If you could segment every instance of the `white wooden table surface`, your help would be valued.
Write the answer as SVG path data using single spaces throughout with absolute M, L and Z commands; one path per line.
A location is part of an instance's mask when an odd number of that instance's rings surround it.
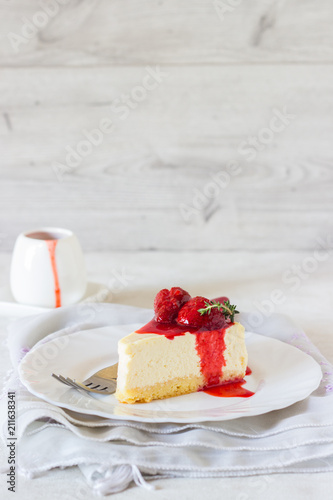
M 284 292 L 285 304 L 275 307 L 274 311 L 286 313 L 299 323 L 312 340 L 332 363 L 333 362 L 332 321 L 333 297 L 332 283 L 333 259 L 331 255 L 311 273 L 305 272 L 306 262 L 313 256 L 313 252 L 149 252 L 93 253 L 85 255 L 90 279 L 106 284 L 110 290 L 110 297 L 114 302 L 147 307 L 151 306 L 156 291 L 163 287 L 179 285 L 189 290 L 190 294 L 201 294 L 210 297 L 226 294 L 244 311 L 261 309 L 263 302 L 268 300 L 273 289 L 279 288 Z M 156 481 L 157 491 L 151 492 L 135 487 L 113 496 L 114 500 L 141 499 L 160 499 L 180 498 L 187 500 L 198 500 L 209 495 L 210 499 L 255 500 L 291 498 L 298 500 L 306 498 L 330 498 L 333 474 L 293 474 L 262 476 L 251 478 L 207 479 L 188 480 L 184 479 Z M 31 480 L 19 477 L 15 500 L 54 500 L 59 499 L 90 500 L 91 494 L 78 469 L 53 470 L 43 477 Z M 290 285 L 284 284 L 283 274 L 291 270 L 293 265 L 299 265 L 304 272 L 297 289 L 291 290 Z M 7 284 L 10 255 L 3 252 L 0 256 L 0 287 Z M 0 376 L 9 368 L 9 360 L 3 347 L 0 352 Z M 4 489 L 4 481 L 1 477 L 0 493 L 3 500 L 12 499 L 13 495 Z M 1 343 L 6 336 L 5 327 L 10 318 L 1 317 Z

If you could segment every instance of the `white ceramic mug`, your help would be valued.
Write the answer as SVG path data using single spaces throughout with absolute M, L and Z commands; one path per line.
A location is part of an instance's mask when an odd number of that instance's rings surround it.
M 12 258 L 10 278 L 11 291 L 16 301 L 23 304 L 52 308 L 69 305 L 77 302 L 84 296 L 86 289 L 86 273 L 83 255 L 79 241 L 72 231 L 66 229 L 45 227 L 37 230 L 21 233 L 18 237 L 15 244 Z

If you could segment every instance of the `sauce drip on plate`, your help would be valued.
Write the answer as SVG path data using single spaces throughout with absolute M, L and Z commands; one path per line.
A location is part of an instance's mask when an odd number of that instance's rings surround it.
M 253 396 L 254 392 L 248 390 L 243 387 L 247 380 L 242 379 L 240 380 L 227 383 L 213 387 L 203 389 L 203 392 L 210 395 L 218 397 L 241 397 L 245 398 Z

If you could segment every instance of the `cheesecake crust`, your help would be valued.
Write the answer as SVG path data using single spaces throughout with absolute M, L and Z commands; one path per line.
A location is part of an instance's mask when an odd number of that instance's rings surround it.
M 156 399 L 164 399 L 176 396 L 188 394 L 197 391 L 204 386 L 204 376 L 192 376 L 181 378 L 177 377 L 169 381 L 162 383 L 155 383 L 153 386 L 139 387 L 128 389 L 124 392 L 117 391 L 116 394 L 117 399 L 122 403 L 127 403 L 131 404 L 136 403 L 146 403 Z

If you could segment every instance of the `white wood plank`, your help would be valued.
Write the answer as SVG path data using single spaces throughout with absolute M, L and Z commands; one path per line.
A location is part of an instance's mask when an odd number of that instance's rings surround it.
M 276 109 L 295 116 L 281 133 L 276 133 L 260 154 L 275 158 L 319 156 L 331 157 L 331 136 L 333 121 L 333 73 L 328 66 L 303 67 L 249 66 L 235 67 L 204 67 L 199 71 L 194 67 L 170 67 L 167 71 L 169 76 L 141 102 L 135 102 L 136 107 L 124 121 L 111 108 L 111 104 L 123 94 L 130 94 L 134 87 L 140 84 L 147 73 L 144 68 L 102 68 L 96 76 L 89 68 L 8 69 L 3 71 L 0 83 L 0 107 L 3 113 L 0 122 L 0 131 L 4 140 L 2 152 L 6 166 L 34 163 L 38 165 L 38 177 L 44 175 L 40 167 L 44 164 L 47 170 L 54 160 L 63 161 L 67 145 L 75 147 L 84 137 L 82 130 L 98 127 L 102 119 L 109 118 L 115 123 L 112 133 L 82 161 L 81 167 L 106 163 L 111 166 L 139 161 L 150 162 L 149 158 L 159 157 L 162 163 L 181 163 L 186 158 L 204 158 L 219 162 L 237 155 L 244 160 L 248 157 L 237 153 L 240 143 L 252 135 L 257 136 L 263 128 L 268 127 Z
M 134 205 L 131 210 L 109 208 L 108 206 L 98 207 L 85 198 L 86 193 L 82 191 L 78 197 L 72 194 L 72 203 L 69 209 L 61 196 L 51 206 L 39 205 L 28 200 L 15 207 L 10 217 L 2 209 L 0 219 L 2 232 L 5 236 L 1 245 L 1 250 L 11 250 L 17 234 L 22 231 L 44 226 L 69 227 L 78 234 L 86 251 L 95 250 L 225 250 L 245 249 L 256 251 L 269 250 L 302 249 L 312 249 L 316 247 L 316 238 L 321 237 L 325 240 L 330 230 L 331 213 L 319 210 L 310 212 L 294 209 L 281 212 L 278 208 L 256 211 L 240 207 L 233 207 L 222 201 L 214 215 L 205 221 L 201 215 L 189 223 L 184 222 L 177 207 L 168 209 L 158 207 L 150 211 L 136 208 Z
M 261 249 L 312 248 L 315 244 L 315 236 L 329 232 L 332 209 L 333 161 L 331 143 L 333 107 L 333 74 L 327 66 L 306 67 L 245 67 L 204 67 L 199 73 L 195 67 L 169 67 L 170 76 L 155 90 L 123 121 L 115 118 L 115 130 L 60 182 L 51 168 L 55 161 L 64 162 L 67 146 L 76 147 L 83 137 L 81 130 L 95 128 L 103 117 L 113 117 L 109 103 L 123 92 L 128 92 L 141 81 L 146 71 L 142 68 L 103 68 L 95 75 L 88 69 L 6 69 L 0 84 L 0 105 L 3 111 L 1 130 L 2 155 L 0 212 L 1 232 L 9 236 L 2 241 L 3 248 L 10 249 L 16 234 L 23 229 L 44 224 L 69 226 L 78 232 L 86 249 L 232 249 L 236 248 Z M 273 111 L 285 107 L 296 116 L 251 162 L 238 151 L 240 143 L 269 125 Z M 184 221 L 180 208 L 182 203 L 193 207 L 195 189 L 203 190 L 213 175 L 225 169 L 229 160 L 238 162 L 243 171 L 232 178 L 227 188 L 218 190 L 215 198 L 203 200 L 203 208 Z
M 96 177 L 105 169 L 130 169 L 142 172 L 147 164 L 152 168 L 164 168 L 166 175 L 175 166 L 190 162 L 195 173 L 206 161 L 215 168 L 228 159 L 246 160 L 248 156 L 238 152 L 239 145 L 250 136 L 257 136 L 263 128 L 268 127 L 276 109 L 285 110 L 295 116 L 281 133 L 275 133 L 270 144 L 264 145 L 258 157 L 281 161 L 287 158 L 289 162 L 313 162 L 312 156 L 319 159 L 331 158 L 331 137 L 333 121 L 333 74 L 329 67 L 261 67 L 246 66 L 228 68 L 206 67 L 201 69 L 172 67 L 168 68 L 169 76 L 132 111 L 126 120 L 121 120 L 118 114 L 111 110 L 111 105 L 122 93 L 129 94 L 136 85 L 141 83 L 146 72 L 145 68 L 103 68 L 96 77 L 89 69 L 15 69 L 3 71 L 0 87 L 1 120 L 3 173 L 10 171 L 10 176 L 20 178 L 24 167 L 30 166 L 29 179 L 50 178 L 52 162 L 65 160 L 67 145 L 75 148 L 84 137 L 82 130 L 97 128 L 104 117 L 114 121 L 114 131 L 106 136 L 102 144 L 93 148 L 91 152 L 73 172 L 74 178 L 84 176 L 91 170 Z
M 237 3 L 227 0 L 142 0 L 138 2 L 134 0 L 85 0 L 81 1 L 69 0 L 68 5 L 61 5 L 57 14 L 46 19 L 45 25 L 23 43 L 19 43 L 16 52 L 8 36 L 9 32 L 20 36 L 24 31 L 25 18 L 32 22 L 41 8 L 39 0 L 23 0 L 12 2 L 4 0 L 0 3 L 0 62 L 10 66 L 29 65 L 79 65 L 178 64 L 194 64 L 248 62 L 270 63 L 291 62 L 333 62 L 333 32 L 331 28 L 333 5 L 330 0 L 264 0 L 240 1 L 238 6 L 231 8 L 223 17 L 221 4 L 230 5 Z

